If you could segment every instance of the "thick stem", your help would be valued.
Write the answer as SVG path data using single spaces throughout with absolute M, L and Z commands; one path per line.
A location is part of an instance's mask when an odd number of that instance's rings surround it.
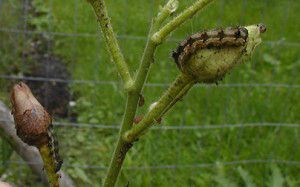
M 151 65 L 154 61 L 154 54 L 156 50 L 157 46 L 157 45 L 150 40 L 148 40 L 140 65 L 138 72 L 136 76 L 135 83 L 135 88 L 136 92 L 140 93 L 141 92 L 148 75 L 149 70 Z
M 104 187 L 113 187 L 117 181 L 121 168 L 127 152 L 131 148 L 132 144 L 128 142 L 124 141 L 123 136 L 124 133 L 131 128 L 136 112 L 139 98 L 141 92 L 149 70 L 151 64 L 154 60 L 153 58 L 157 46 L 148 39 L 141 62 L 138 73 L 135 80 L 134 87 L 134 91 L 128 93 L 126 106 L 125 113 L 119 134 L 118 142 L 116 147 L 109 167 L 108 172 L 104 181 Z M 174 5 L 171 3 L 175 0 L 170 0 L 167 4 L 162 10 L 159 16 L 156 19 L 159 21 L 154 21 L 150 29 L 149 33 L 149 37 L 159 28 L 161 23 L 167 18 L 167 16 L 171 14 L 170 8 Z
M 143 87 L 148 75 L 148 73 L 151 67 L 151 64 L 154 63 L 154 56 L 156 49 L 158 45 L 154 42 L 151 40 L 151 36 L 158 30 L 163 22 L 175 11 L 176 11 L 178 5 L 178 1 L 176 0 L 169 0 L 159 13 L 157 17 L 153 19 L 149 33 L 148 40 L 144 51 L 138 71 L 138 72 L 135 79 L 135 85 L 134 85 L 136 92 L 140 93 L 142 91 Z
M 125 113 L 119 135 L 118 141 L 109 167 L 107 175 L 104 181 L 104 187 L 112 187 L 115 185 L 124 160 L 127 152 L 131 148 L 132 144 L 124 141 L 122 137 L 122 136 L 126 131 L 130 129 L 134 119 L 137 107 L 139 95 L 135 94 L 136 93 L 129 92 L 128 94 L 126 108 Z
M 105 4 L 104 0 L 88 0 L 94 9 L 96 15 L 102 31 L 107 47 L 111 54 L 113 60 L 121 77 L 125 84 L 125 89 L 130 90 L 133 84 L 133 80 L 132 79 L 127 65 L 125 61 L 117 40 L 115 35 L 110 21 L 110 17 L 108 15 Z
M 192 82 L 193 82 L 193 79 L 181 73 L 171 85 L 169 88 L 158 101 L 156 105 L 152 108 L 138 124 L 124 134 L 124 139 L 128 142 L 132 142 L 136 140 L 142 135 L 158 120 L 162 113 L 164 113 L 165 109 L 175 100 L 176 102 L 176 99 L 179 93 L 188 85 Z
M 43 145 L 37 149 L 39 149 L 39 150 L 44 163 L 44 167 L 46 171 L 48 178 L 50 186 L 51 187 L 59 187 L 59 174 L 55 172 L 56 165 L 53 157 L 51 151 L 48 145 Z
M 191 81 L 188 85 L 185 86 L 182 90 L 176 97 L 169 105 L 169 106 L 166 107 L 159 117 L 160 118 L 164 116 L 176 103 L 182 99 L 195 84 L 196 83 L 195 81 Z
M 152 41 L 157 44 L 161 44 L 164 39 L 173 31 L 176 29 L 187 20 L 190 18 L 194 17 L 193 16 L 207 5 L 213 1 L 214 0 L 197 0 L 193 5 L 188 8 L 172 20 L 169 22 L 157 32 L 152 36 Z
M 109 187 L 113 187 L 116 182 L 124 160 L 126 154 L 132 145 L 131 146 L 131 142 L 125 141 L 122 139 L 124 133 L 129 130 L 133 122 L 137 108 L 138 99 L 143 88 L 145 81 L 146 81 L 151 64 L 154 62 L 154 56 L 158 43 L 155 43 L 151 38 L 155 32 L 157 32 L 161 25 L 167 18 L 171 13 L 175 11 L 174 5 L 175 1 L 173 0 L 169 0 L 158 16 L 154 20 L 149 33 L 149 38 L 147 42 L 146 47 L 142 56 L 141 63 L 134 81 L 133 89 L 129 89 L 125 114 L 123 120 L 121 130 L 120 130 L 118 142 L 112 159 L 109 168 L 107 175 L 104 181 L 104 186 Z M 103 0 L 88 0 L 93 6 L 98 17 L 99 18 L 98 14 L 100 13 L 100 19 L 101 17 L 101 12 L 104 4 Z M 101 20 L 99 20 L 102 28 Z

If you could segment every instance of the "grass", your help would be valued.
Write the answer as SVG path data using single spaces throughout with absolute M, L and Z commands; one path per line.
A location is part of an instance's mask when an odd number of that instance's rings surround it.
M 129 153 L 124 167 L 173 165 L 186 166 L 205 163 L 218 163 L 253 159 L 296 160 L 300 157 L 299 142 L 299 128 L 279 127 L 246 127 L 242 128 L 228 128 L 214 129 L 150 131 Z M 172 39 L 180 40 L 192 33 L 211 28 L 232 25 L 243 25 L 264 22 L 269 29 L 263 38 L 264 42 L 257 50 L 251 61 L 237 68 L 219 84 L 250 83 L 267 83 L 300 84 L 298 73 L 300 69 L 299 43 L 300 39 L 298 18 L 300 5 L 296 0 L 284 1 L 277 0 L 267 1 L 231 1 L 219 0 L 182 27 L 172 35 Z M 179 125 L 183 126 L 255 123 L 269 122 L 274 123 L 289 123 L 300 124 L 299 86 L 294 88 L 281 86 L 268 87 L 245 86 L 247 87 L 200 86 L 192 89 L 186 98 L 175 107 L 163 121 L 162 126 Z M 55 53 L 65 59 L 74 79 L 83 79 L 103 81 L 115 80 L 117 84 L 107 85 L 81 84 L 71 84 L 72 93 L 78 98 L 74 111 L 78 112 L 78 122 L 111 125 L 118 125 L 121 119 L 125 102 L 125 96 L 121 89 L 120 81 L 107 53 L 103 41 L 98 37 L 70 37 L 55 35 Z M 257 186 L 270 186 L 277 176 L 283 177 L 285 186 L 299 185 L 299 165 L 294 165 L 263 163 L 251 163 L 238 165 L 227 165 L 217 164 L 210 167 L 189 167 L 131 170 L 126 168 L 121 174 L 118 186 L 124 186 L 129 182 L 130 186 L 211 186 L 233 184 L 244 186 L 250 177 Z M 118 131 L 98 128 L 79 128 L 71 127 L 57 127 L 62 153 L 65 163 L 63 167 L 75 180 L 79 186 L 100 186 L 106 169 L 92 168 L 68 167 L 69 164 L 108 166 Z M 151 17 L 156 14 L 158 5 L 165 2 L 161 0 L 128 2 L 128 0 L 107 1 L 114 28 L 120 37 L 120 44 L 131 69 L 136 69 L 143 49 Z M 75 0 L 68 2 L 53 0 L 52 8 L 49 0 L 44 2 L 53 12 L 49 30 L 60 33 L 99 33 L 94 14 L 87 2 Z M 169 83 L 174 79 L 178 72 L 170 56 L 171 51 L 176 48 L 177 42 L 170 40 L 161 46 L 157 52 L 156 61 L 148 80 L 152 83 Z M 4 28 L 18 28 L 19 22 L 14 18 L 19 13 L 8 3 L 16 1 L 4 1 L 1 10 L 0 22 Z M 5 41 L 0 50 L 8 59 L 1 58 L 1 62 L 8 63 L 14 61 L 12 47 L 8 45 L 14 42 L 6 40 L 7 35 L 12 40 L 20 37 L 12 33 L 0 32 L 0 38 Z M 147 104 L 138 112 L 142 114 L 159 96 L 166 87 L 145 87 L 144 92 Z M 8 170 L 12 174 L 10 178 L 13 182 L 17 175 L 15 166 L 11 165 Z M 248 173 L 247 181 L 241 174 L 239 166 Z M 193 1 L 189 0 L 180 3 L 180 10 Z M 7 10 L 11 10 L 10 17 L 4 15 Z M 267 41 L 283 41 L 276 44 Z M 1 74 L 7 70 L 0 67 Z M 7 94 L 2 93 L 2 99 Z M 19 59 L 14 63 L 20 63 Z

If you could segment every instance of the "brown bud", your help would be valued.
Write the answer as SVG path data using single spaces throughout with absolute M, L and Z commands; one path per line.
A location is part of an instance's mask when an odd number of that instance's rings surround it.
M 137 115 L 134 119 L 134 124 L 138 124 L 141 120 L 142 122 L 142 120 L 144 116 L 142 115 L 138 116 Z
M 162 120 L 161 116 L 160 118 L 156 119 L 157 124 L 159 124 L 160 125 L 162 121 Z
M 48 128 L 52 122 L 50 116 L 40 103 L 37 100 L 33 95 L 29 87 L 25 83 L 21 82 L 14 86 L 11 93 L 12 113 L 14 117 L 17 133 L 17 134 L 26 144 L 38 147 L 48 143 Z
M 144 106 L 145 102 L 145 99 L 143 95 L 141 94 L 139 95 L 139 99 L 138 106 L 140 107 Z

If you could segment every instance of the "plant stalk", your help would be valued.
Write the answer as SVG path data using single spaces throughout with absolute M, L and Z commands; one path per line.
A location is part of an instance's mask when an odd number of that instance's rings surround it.
M 48 178 L 48 182 L 49 180 L 50 187 L 59 187 L 59 175 L 55 170 L 56 165 L 53 157 L 50 149 L 48 145 L 43 145 L 39 147 L 38 148 L 40 153 L 43 161 L 44 163 L 44 167 L 46 171 Z
M 104 181 L 104 187 L 112 187 L 116 184 L 118 176 L 122 166 L 126 154 L 131 147 L 133 141 L 128 142 L 123 139 L 124 133 L 131 129 L 136 112 L 139 98 L 141 92 L 148 75 L 149 70 L 151 65 L 154 61 L 154 56 L 157 46 L 161 43 L 158 43 L 151 39 L 155 32 L 157 32 L 161 26 L 161 24 L 177 9 L 177 0 L 169 0 L 167 4 L 163 7 L 161 11 L 158 15 L 153 21 L 150 28 L 148 40 L 145 48 L 137 74 L 133 82 L 130 75 L 128 70 L 127 65 L 124 61 L 124 58 L 120 50 L 109 19 L 104 2 L 104 0 L 87 0 L 90 2 L 94 9 L 98 18 L 106 43 L 117 66 L 118 71 L 120 74 L 124 82 L 128 92 L 127 101 L 125 112 L 122 123 L 117 144 L 108 171 L 107 175 Z M 166 103 L 169 104 L 175 99 L 180 90 L 177 90 L 178 92 L 176 95 L 172 96 L 171 100 Z M 163 106 L 163 108 L 167 107 L 169 105 Z M 181 18 L 182 23 L 185 21 Z M 168 35 L 166 33 L 165 37 Z M 164 111 L 162 108 L 162 113 Z M 197 11 L 201 9 L 199 8 Z
M 104 187 L 113 187 L 117 181 L 121 168 L 127 152 L 132 147 L 132 143 L 127 142 L 123 139 L 123 135 L 126 131 L 130 129 L 132 124 L 133 124 L 133 120 L 135 116 L 138 104 L 139 97 L 141 92 L 149 70 L 151 64 L 154 60 L 154 54 L 157 46 L 148 39 L 144 52 L 139 70 L 134 83 L 134 90 L 128 93 L 126 106 L 125 113 L 122 123 L 117 144 L 106 176 L 104 182 Z M 154 21 L 151 26 L 149 33 L 149 38 L 159 28 L 161 23 L 166 19 L 167 19 L 167 15 L 171 14 L 170 10 L 171 2 L 175 0 L 170 0 L 162 10 L 161 14 L 156 18 L 160 21 Z
M 142 120 L 141 122 L 140 122 L 124 134 L 124 139 L 128 142 L 133 142 L 135 141 L 147 131 L 154 123 L 158 121 L 158 120 L 164 112 L 166 108 L 168 108 L 169 105 L 173 103 L 173 105 L 179 100 L 175 99 L 179 96 L 182 91 L 186 92 L 189 89 L 185 90 L 185 88 L 190 84 L 195 82 L 192 78 L 185 75 L 181 73 L 171 85 L 168 89 L 158 101 L 156 105 L 148 112 Z M 175 103 L 172 102 L 175 101 Z
M 113 156 L 106 176 L 103 185 L 105 187 L 113 187 L 117 181 L 118 177 L 120 171 L 127 152 L 131 148 L 132 144 L 132 143 L 124 141 L 122 137 L 122 136 L 126 131 L 130 129 L 134 119 L 138 103 L 138 99 L 139 97 L 140 96 L 135 93 L 129 92 L 127 98 L 126 108 L 118 138 L 117 145 L 113 154 Z
M 195 81 L 191 81 L 189 84 L 184 87 L 176 97 L 164 110 L 159 117 L 160 118 L 164 116 L 173 106 L 185 96 L 188 92 L 196 83 Z
M 195 3 L 188 8 L 186 9 L 180 14 L 164 26 L 157 32 L 153 35 L 151 39 L 154 43 L 159 44 L 161 44 L 166 37 L 173 31 L 189 19 L 191 18 L 197 13 L 201 10 L 207 5 L 212 2 L 214 1 L 212 0 L 197 0 Z
M 110 53 L 120 75 L 125 85 L 124 85 L 126 90 L 130 90 L 133 84 L 133 81 L 129 71 L 129 69 L 125 61 L 122 53 L 115 35 L 110 20 L 110 18 L 107 12 L 106 6 L 104 0 L 88 0 L 88 1 L 92 6 L 94 9 L 98 21 L 103 34 L 104 39 Z

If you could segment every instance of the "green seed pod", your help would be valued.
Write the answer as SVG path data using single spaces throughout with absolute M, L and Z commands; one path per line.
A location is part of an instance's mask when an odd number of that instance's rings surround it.
M 173 54 L 173 57 L 178 67 L 183 73 L 193 77 L 198 82 L 213 83 L 223 78 L 227 72 L 233 68 L 237 64 L 239 64 L 251 56 L 255 48 L 261 41 L 260 34 L 266 32 L 266 27 L 261 24 L 257 25 L 253 25 L 245 27 L 238 27 L 234 28 L 230 27 L 223 29 L 213 30 L 195 34 L 189 37 L 181 43 Z

